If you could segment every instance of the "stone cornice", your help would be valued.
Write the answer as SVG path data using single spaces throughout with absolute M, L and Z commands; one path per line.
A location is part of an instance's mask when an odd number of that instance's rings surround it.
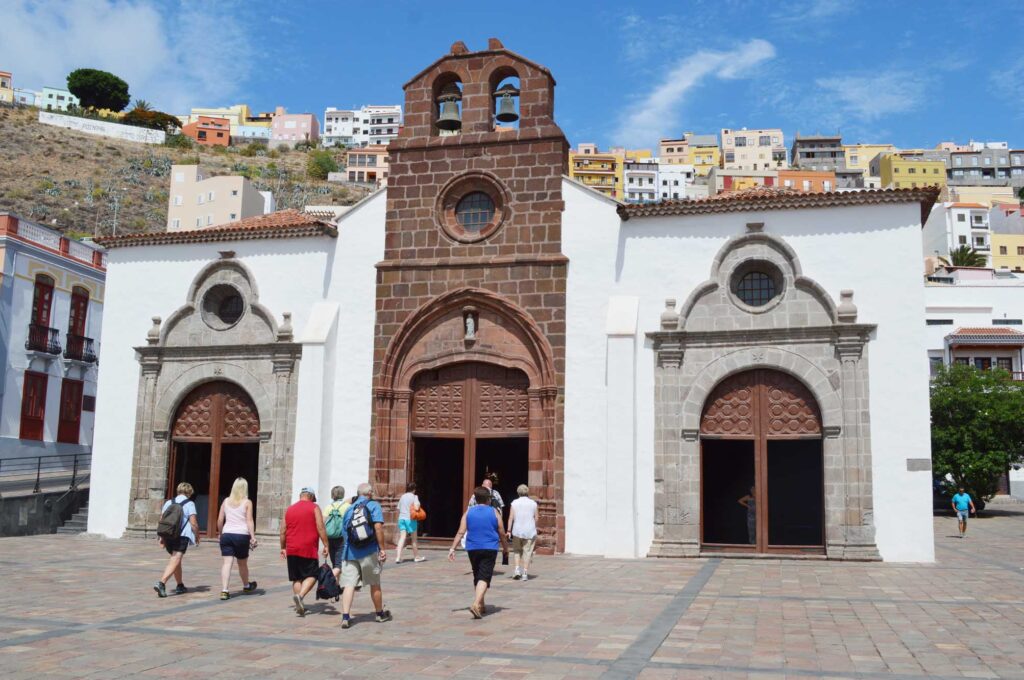
M 569 263 L 568 257 L 562 254 L 543 254 L 539 255 L 529 255 L 465 257 L 417 259 L 385 260 L 379 262 L 375 265 L 378 270 L 425 269 L 444 268 L 463 268 L 532 265 L 563 266 Z
M 652 341 L 655 350 L 681 351 L 689 347 L 740 346 L 770 344 L 791 344 L 804 342 L 855 343 L 860 346 L 867 342 L 869 334 L 876 329 L 876 324 L 836 324 L 827 326 L 707 331 L 692 332 L 682 331 L 660 331 L 650 332 L 645 335 Z
M 226 360 L 230 359 L 243 360 L 260 359 L 293 361 L 302 356 L 302 343 L 282 343 L 266 343 L 246 345 L 163 346 L 146 346 L 134 348 L 143 364 L 148 364 L 155 360 L 169 361 L 182 360 L 190 361 L 203 360 Z

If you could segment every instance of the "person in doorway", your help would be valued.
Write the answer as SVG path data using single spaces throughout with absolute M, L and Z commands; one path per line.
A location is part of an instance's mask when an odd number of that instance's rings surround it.
M 511 539 L 514 567 L 513 579 L 527 581 L 529 568 L 535 548 L 537 533 L 538 503 L 529 497 L 529 489 L 526 484 L 522 484 L 517 487 L 518 498 L 511 503 L 507 537 Z
M 421 504 L 416 492 L 418 486 L 414 483 L 409 483 L 405 492 L 398 501 L 398 526 L 399 536 L 396 553 L 396 564 L 402 563 L 402 554 L 407 539 L 410 541 L 415 562 L 421 562 L 426 559 L 419 555 L 417 540 L 418 522 L 411 516 L 413 511 L 421 509 Z
M 487 489 L 490 493 L 488 502 L 491 506 L 502 512 L 505 506 L 501 495 L 495 487 L 499 482 L 497 473 L 489 472 L 484 477 L 480 485 Z M 468 507 L 471 507 L 477 504 L 475 494 L 469 498 Z
M 253 505 L 248 496 L 248 484 L 246 479 L 239 477 L 233 483 L 230 496 L 221 503 L 218 519 L 218 530 L 220 534 L 220 547 L 223 560 L 221 572 L 222 589 L 220 599 L 225 600 L 230 598 L 228 587 L 233 560 L 237 564 L 238 572 L 243 584 L 243 593 L 251 593 L 257 588 L 257 581 L 250 581 L 247 562 L 250 550 L 257 546 L 254 526 Z
M 323 515 L 316 503 L 315 491 L 308 486 L 300 491 L 299 500 L 285 510 L 280 530 L 281 558 L 286 559 L 289 579 L 292 583 L 294 608 L 299 616 L 305 616 L 306 612 L 303 599 L 316 584 L 319 567 L 318 546 L 322 543 L 322 556 L 327 558 L 329 542 L 325 530 Z
M 387 556 L 382 546 L 386 545 L 383 512 L 379 503 L 373 499 L 373 487 L 368 483 L 362 483 L 357 490 L 358 496 L 346 512 L 344 519 L 345 543 L 342 552 L 343 559 L 341 576 L 343 617 L 341 626 L 346 629 L 351 626 L 351 609 L 356 587 L 360 583 L 370 586 L 371 598 L 376 614 L 376 622 L 381 623 L 393 620 L 390 611 L 384 609 L 380 575 Z M 363 533 L 367 540 L 359 545 L 352 539 L 354 533 Z M 372 537 L 367 529 L 372 525 Z M 357 532 L 356 523 L 362 528 Z
M 970 514 L 976 514 L 976 512 L 972 497 L 967 493 L 962 485 L 958 487 L 958 493 L 952 497 L 952 506 L 957 514 L 959 531 L 961 538 L 965 537 L 967 529 L 967 522 Z
M 344 545 L 344 538 L 343 521 L 345 514 L 353 499 L 345 499 L 345 487 L 339 485 L 332 488 L 331 492 L 332 502 L 323 509 L 326 527 L 336 521 L 342 525 L 342 534 L 336 538 L 330 536 L 328 531 L 329 551 L 330 559 L 335 577 L 340 582 L 340 578 L 342 563 L 341 551 Z M 336 516 L 337 520 L 331 519 Z
M 746 508 L 746 519 L 748 538 L 748 542 L 751 546 L 756 544 L 756 504 L 755 487 L 752 485 L 748 494 L 738 499 L 738 503 Z
M 175 594 L 185 594 L 188 590 L 184 584 L 182 566 L 183 558 L 189 546 L 199 544 L 199 527 L 196 512 L 196 506 L 192 499 L 194 488 L 188 482 L 182 482 L 177 485 L 176 489 L 177 495 L 163 504 L 161 514 L 165 512 L 172 503 L 178 503 L 182 509 L 183 518 L 180 534 L 177 539 L 166 540 L 160 539 L 161 544 L 170 556 L 167 564 L 160 580 L 153 586 L 159 598 L 167 597 L 166 586 L 169 579 L 173 574 L 177 584 Z
M 455 550 L 462 537 L 466 536 L 465 547 L 472 567 L 474 584 L 474 600 L 469 609 L 474 619 L 481 619 L 486 610 L 485 597 L 492 578 L 499 545 L 504 555 L 508 550 L 501 512 L 496 508 L 490 507 L 491 491 L 483 485 L 474 490 L 475 504 L 466 511 L 461 519 L 459 528 L 448 554 L 449 561 L 455 561 Z

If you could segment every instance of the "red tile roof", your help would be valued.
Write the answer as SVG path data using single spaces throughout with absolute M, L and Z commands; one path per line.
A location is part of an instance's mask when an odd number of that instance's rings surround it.
M 624 221 L 634 217 L 651 217 L 768 210 L 781 210 L 890 203 L 920 203 L 923 223 L 939 195 L 938 187 L 928 187 L 913 189 L 878 189 L 820 193 L 804 192 L 784 187 L 756 187 L 748 189 L 694 200 L 673 200 L 651 203 L 619 205 L 618 212 Z
M 283 210 L 268 214 L 246 218 L 238 221 L 201 229 L 165 232 L 131 234 L 99 238 L 95 241 L 108 249 L 120 247 L 165 245 L 263 239 L 294 238 L 316 236 L 336 237 L 338 232 L 335 225 L 319 216 L 307 214 L 294 210 Z
M 979 203 L 967 202 L 957 202 L 951 204 L 951 207 L 960 208 L 973 208 L 984 209 L 987 207 Z
M 1011 328 L 1000 326 L 992 326 L 988 327 L 962 327 L 947 336 L 947 339 L 958 344 L 970 344 L 974 343 L 993 344 L 1008 344 L 1016 346 L 1024 346 L 1024 333 Z

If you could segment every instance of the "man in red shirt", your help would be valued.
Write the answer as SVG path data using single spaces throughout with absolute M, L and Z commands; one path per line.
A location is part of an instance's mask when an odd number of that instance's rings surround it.
M 328 539 L 321 510 L 316 504 L 315 491 L 308 486 L 301 490 L 298 501 L 286 509 L 282 522 L 280 532 L 281 557 L 287 561 L 289 579 L 292 583 L 294 608 L 299 616 L 305 616 L 306 611 L 303 602 L 303 597 L 311 591 L 316 584 L 319 567 L 319 554 L 328 557 Z M 318 543 L 322 544 L 322 550 L 318 550 Z

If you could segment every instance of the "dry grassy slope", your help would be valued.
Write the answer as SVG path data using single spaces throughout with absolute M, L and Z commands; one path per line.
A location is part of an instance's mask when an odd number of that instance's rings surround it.
M 165 230 L 170 164 L 199 161 L 207 175 L 241 174 L 247 170 L 259 189 L 273 189 L 278 209 L 299 208 L 307 204 L 353 204 L 366 192 L 305 178 L 307 154 L 295 151 L 283 152 L 276 158 L 265 156 L 244 157 L 238 149 L 216 152 L 205 149 L 186 150 L 129 142 L 88 135 L 38 123 L 36 109 L 0 107 L 0 209 L 76 234 L 102 235 L 111 233 L 114 223 L 115 196 L 121 195 L 117 219 L 118 233 Z

